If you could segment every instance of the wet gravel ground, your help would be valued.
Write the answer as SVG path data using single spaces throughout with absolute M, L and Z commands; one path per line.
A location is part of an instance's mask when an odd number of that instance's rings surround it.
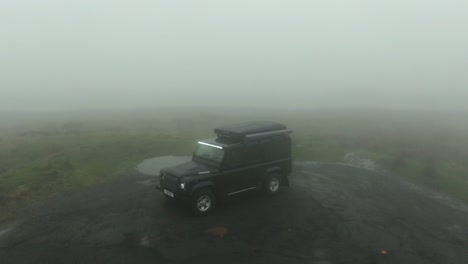
M 290 179 L 291 187 L 282 189 L 275 197 L 265 197 L 256 193 L 244 194 L 222 202 L 214 213 L 206 217 L 193 217 L 187 205 L 168 202 L 154 187 L 157 177 L 136 173 L 120 180 L 59 197 L 45 203 L 26 219 L 7 232 L 0 232 L 0 263 L 220 263 L 314 263 L 319 264 L 342 263 L 468 263 L 468 211 L 466 206 L 419 187 L 400 182 L 384 174 L 345 165 L 304 162 L 296 163 L 294 172 Z

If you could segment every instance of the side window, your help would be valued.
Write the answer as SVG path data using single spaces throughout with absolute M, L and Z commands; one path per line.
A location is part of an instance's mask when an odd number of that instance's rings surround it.
M 274 151 L 272 147 L 273 141 L 270 139 L 263 139 L 260 141 L 261 147 L 261 149 L 264 161 L 270 161 L 274 159 Z
M 269 150 L 272 159 L 278 159 L 285 158 L 290 156 L 290 143 L 288 142 L 288 138 L 286 137 L 280 136 L 282 137 L 278 137 L 272 138 L 272 141 L 268 147 L 268 152 Z
M 250 143 L 246 145 L 243 152 L 243 156 L 245 163 L 246 164 L 250 164 L 259 162 L 262 159 L 260 149 L 260 144 L 256 143 Z
M 242 165 L 241 153 L 239 149 L 232 149 L 226 152 L 225 164 L 227 168 L 236 168 Z

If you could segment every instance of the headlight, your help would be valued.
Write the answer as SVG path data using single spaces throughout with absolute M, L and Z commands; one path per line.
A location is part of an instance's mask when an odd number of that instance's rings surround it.
M 181 189 L 185 189 L 185 183 L 181 183 L 180 186 Z

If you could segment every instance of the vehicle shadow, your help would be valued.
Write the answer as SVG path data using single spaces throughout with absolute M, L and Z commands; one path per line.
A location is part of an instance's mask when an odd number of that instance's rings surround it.
M 207 216 L 197 217 L 191 212 L 191 205 L 189 201 L 169 200 L 162 198 L 160 202 L 162 204 L 158 215 L 162 214 L 167 215 L 184 217 L 203 218 L 209 218 L 216 215 L 219 216 L 228 213 L 243 213 L 251 210 L 258 211 L 262 211 L 261 208 L 267 205 L 278 205 L 291 198 L 290 191 L 284 187 L 282 190 L 273 196 L 269 196 L 262 192 L 256 191 L 248 192 L 227 197 L 218 198 L 216 204 L 215 210 Z

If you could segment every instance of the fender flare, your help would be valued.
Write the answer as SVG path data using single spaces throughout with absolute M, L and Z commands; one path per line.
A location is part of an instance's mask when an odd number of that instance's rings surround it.
M 280 166 L 275 166 L 268 168 L 265 172 L 263 177 L 262 178 L 262 188 L 265 181 L 269 174 L 274 173 L 279 173 L 281 176 L 281 184 L 285 186 L 289 186 L 289 182 L 288 175 L 282 173 L 282 170 Z
M 190 191 L 190 195 L 192 195 L 197 191 L 203 188 L 207 188 L 214 192 L 216 194 L 215 186 L 213 182 L 209 181 L 205 181 L 205 182 L 196 183 L 191 189 Z
M 281 167 L 277 166 L 273 166 L 268 168 L 267 168 L 264 173 L 262 177 L 261 178 L 261 182 L 259 183 L 261 187 L 262 188 L 263 188 L 266 178 L 272 173 L 276 173 L 274 172 L 281 174 Z
M 265 171 L 263 179 L 267 179 L 266 178 L 270 173 L 277 172 L 281 174 L 281 167 L 279 166 L 272 166 L 274 167 L 270 167 Z

